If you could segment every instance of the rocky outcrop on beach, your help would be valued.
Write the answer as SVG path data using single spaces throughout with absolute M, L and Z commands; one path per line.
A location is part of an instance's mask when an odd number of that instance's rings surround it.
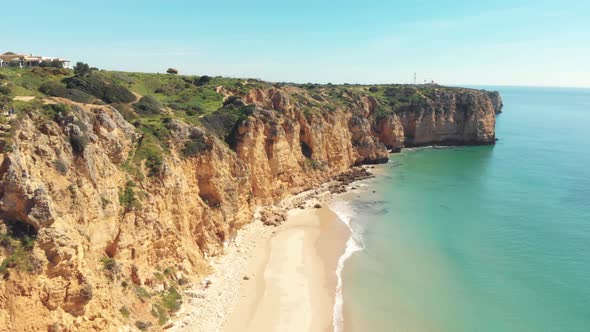
M 335 194 L 339 194 L 347 192 L 347 186 L 354 182 L 369 179 L 375 176 L 366 168 L 360 167 L 355 167 L 334 177 L 328 188 L 330 193 Z
M 297 86 L 276 86 L 239 92 L 223 88 L 216 89 L 228 102 L 219 110 L 194 124 L 175 117 L 171 110 L 161 116 L 162 127 L 143 131 L 120 111 L 104 103 L 84 104 L 57 97 L 45 98 L 47 104 L 68 106 L 53 114 L 43 104 L 30 107 L 11 123 L 11 136 L 0 153 L 0 263 L 0 331 L 101 331 L 150 327 L 160 329 L 177 310 L 182 300 L 180 289 L 192 283 L 196 284 L 211 271 L 210 258 L 222 254 L 240 228 L 252 221 L 260 207 L 258 220 L 270 226 L 284 222 L 286 208 L 314 207 L 319 201 L 303 196 L 286 207 L 276 208 L 285 198 L 317 187 L 332 180 L 336 181 L 335 193 L 353 181 L 372 176 L 365 168 L 350 168 L 357 165 L 387 162 L 389 150 L 397 151 L 408 145 L 493 144 L 495 114 L 501 102 L 484 92 L 466 89 L 446 89 L 424 92 L 409 90 L 411 98 L 401 104 L 387 104 L 362 89 L 339 88 L 338 97 L 329 86 L 313 92 Z M 162 148 L 144 148 L 153 137 L 166 137 Z M 237 114 L 241 117 L 228 125 L 226 114 Z

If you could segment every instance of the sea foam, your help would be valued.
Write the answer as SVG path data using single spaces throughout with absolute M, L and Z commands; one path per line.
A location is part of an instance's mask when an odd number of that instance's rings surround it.
M 341 257 L 339 258 L 336 271 L 337 279 L 337 284 L 335 302 L 333 310 L 333 324 L 335 332 L 339 332 L 343 331 L 343 325 L 344 321 L 343 312 L 343 292 L 342 288 L 343 284 L 342 277 L 342 273 L 346 260 L 352 256 L 352 254 L 363 249 L 362 243 L 360 240 L 360 234 L 355 231 L 351 223 L 354 213 L 353 209 L 348 201 L 333 201 L 330 205 L 330 209 L 344 222 L 351 232 L 351 236 L 347 241 L 345 250 Z

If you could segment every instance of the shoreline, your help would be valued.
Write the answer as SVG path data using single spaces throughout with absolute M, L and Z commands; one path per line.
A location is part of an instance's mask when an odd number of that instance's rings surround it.
M 224 328 L 225 332 L 247 331 L 333 331 L 332 321 L 331 317 L 335 299 L 334 292 L 336 288 L 337 280 L 335 273 L 338 258 L 344 250 L 345 242 L 350 235 L 344 224 L 339 221 L 337 215 L 325 206 L 318 209 L 293 211 L 289 214 L 288 221 L 278 229 L 271 239 L 267 242 L 265 259 L 266 263 L 258 266 L 254 279 L 243 283 L 240 292 L 241 296 L 236 304 L 235 309 Z
M 257 209 L 253 222 L 243 227 L 227 247 L 223 255 L 212 259 L 211 264 L 214 272 L 201 283 L 183 292 L 187 300 L 172 322 L 169 331 L 286 331 L 291 328 L 295 331 L 340 331 L 343 319 L 341 290 L 342 286 L 341 273 L 347 258 L 360 248 L 350 251 L 350 243 L 354 241 L 351 228 L 341 214 L 331 208 L 333 202 L 346 199 L 342 193 L 363 191 L 351 184 L 374 177 L 363 172 L 376 170 L 376 166 L 366 166 L 335 177 L 335 181 L 325 183 L 314 189 L 287 197 L 275 206 Z M 287 303 L 285 299 L 297 297 L 298 301 Z M 280 326 L 281 322 L 290 321 L 287 325 Z
M 347 199 L 340 196 L 338 201 L 331 200 L 330 205 L 332 210 L 347 229 L 349 234 L 345 244 L 345 248 L 338 259 L 337 265 L 335 272 L 337 278 L 337 282 L 335 290 L 335 297 L 332 314 L 332 324 L 334 332 L 342 332 L 344 329 L 345 314 L 344 313 L 343 282 L 342 274 L 347 260 L 356 252 L 361 251 L 363 248 L 354 237 L 354 231 L 350 223 L 352 212 L 348 211 L 342 211 L 343 208 L 346 209 Z M 346 206 L 339 209 L 337 209 L 333 206 L 338 203 Z

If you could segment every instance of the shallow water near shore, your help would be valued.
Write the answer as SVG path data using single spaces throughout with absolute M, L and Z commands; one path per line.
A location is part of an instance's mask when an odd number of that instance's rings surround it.
M 499 87 L 506 108 L 497 119 L 497 136 L 500 140 L 496 146 L 409 150 L 393 155 L 380 176 L 370 182 L 370 189 L 354 194 L 336 210 L 347 214 L 357 242 L 363 247 L 346 261 L 343 271 L 344 331 L 441 331 L 445 332 L 480 331 L 587 331 L 590 324 L 590 164 L 590 90 L 578 89 Z

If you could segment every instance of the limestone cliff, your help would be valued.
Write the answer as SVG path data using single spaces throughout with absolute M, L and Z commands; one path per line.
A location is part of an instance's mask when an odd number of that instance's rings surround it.
M 494 126 L 499 96 L 494 100 L 486 92 L 464 89 L 432 89 L 425 91 L 409 86 L 403 98 L 393 98 L 396 92 L 382 87 L 369 93 L 369 88 L 339 87 L 337 93 L 328 85 L 311 90 L 299 86 L 271 85 L 240 91 L 219 86 L 216 90 L 225 101 L 223 108 L 201 117 L 200 124 L 189 123 L 169 109 L 157 118 L 167 136 L 161 158 L 139 158 L 148 136 L 111 105 L 79 103 L 56 97 L 45 97 L 45 103 L 67 106 L 66 111 L 48 115 L 44 106 L 29 107 L 1 128 L 12 138 L 4 144 L 0 158 L 0 222 L 2 275 L 0 282 L 0 331 L 103 331 L 163 324 L 178 303 L 177 288 L 200 279 L 209 272 L 208 257 L 220 254 L 239 228 L 251 221 L 256 207 L 276 203 L 287 195 L 303 191 L 328 180 L 355 165 L 387 162 L 389 149 L 432 144 L 493 144 L 495 140 Z
M 398 149 L 402 147 L 433 145 L 474 145 L 493 144 L 495 140 L 495 107 L 488 95 L 470 90 L 455 92 L 435 91 L 417 103 L 411 104 L 402 108 L 398 112 L 376 119 L 377 126 L 376 130 L 382 142 L 392 149 Z
M 496 114 L 498 114 L 502 112 L 503 106 L 503 101 L 501 96 L 499 92 L 497 91 L 487 91 L 488 95 L 491 101 L 494 108 Z

